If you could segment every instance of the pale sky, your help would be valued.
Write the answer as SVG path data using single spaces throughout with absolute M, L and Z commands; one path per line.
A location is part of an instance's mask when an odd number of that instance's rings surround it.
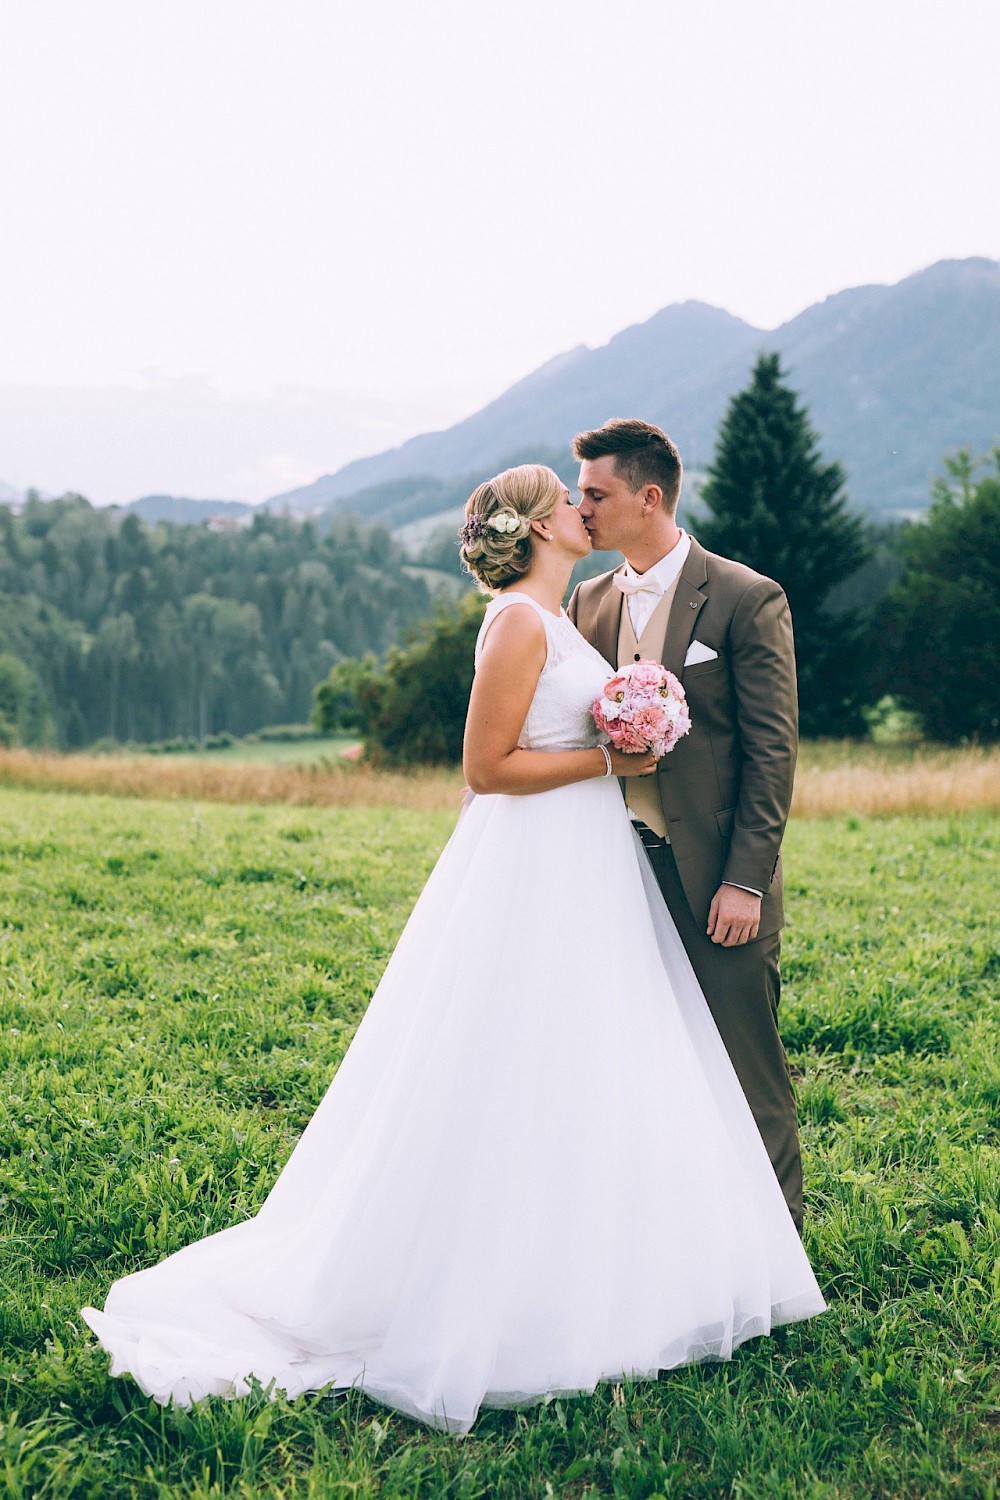
M 943 257 L 1000 256 L 999 0 L 527 0 L 0 0 L 0 388 L 0 481 L 82 490 L 99 504 L 157 490 L 255 499 L 472 411 L 548 358 L 580 343 L 595 345 L 670 303 L 694 297 L 772 327 L 828 294 L 864 282 L 892 282 Z

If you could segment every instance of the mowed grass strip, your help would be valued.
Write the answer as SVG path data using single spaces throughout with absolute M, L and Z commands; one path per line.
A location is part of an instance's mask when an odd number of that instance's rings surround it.
M 336 1069 L 410 908 L 453 823 L 453 813 L 149 802 L 7 790 L 0 797 L 5 832 L 0 857 L 0 1184 L 4 1234 L 0 1272 L 0 1487 L 15 1500 L 31 1497 L 419 1497 L 668 1496 L 680 1500 L 854 1500 L 997 1496 L 1000 1408 L 995 1374 L 1000 1333 L 1000 1073 L 996 1045 L 1000 981 L 995 816 L 794 822 L 786 846 L 791 920 L 786 935 L 783 1022 L 799 1093 L 806 1158 L 809 1251 L 832 1306 L 825 1316 L 744 1347 L 730 1364 L 695 1367 L 523 1412 L 487 1413 L 463 1441 L 432 1433 L 356 1395 L 210 1402 L 191 1413 L 159 1410 L 128 1381 L 111 1381 L 105 1356 L 77 1316 L 82 1302 L 101 1301 L 111 1279 L 255 1211 Z
M 269 747 L 234 747 L 190 757 L 140 754 L 92 755 L 0 749 L 0 785 L 156 799 L 186 799 L 298 806 L 420 809 L 429 812 L 453 812 L 458 806 L 464 779 L 459 769 L 417 769 L 405 772 L 380 770 L 342 759 L 338 748 L 296 750 L 280 757 Z M 1000 747 L 889 747 L 850 742 L 806 743 L 801 747 L 792 809 L 797 818 L 838 817 L 851 812 L 887 816 L 1000 811 Z M 292 763 L 293 752 L 311 757 L 308 764 Z

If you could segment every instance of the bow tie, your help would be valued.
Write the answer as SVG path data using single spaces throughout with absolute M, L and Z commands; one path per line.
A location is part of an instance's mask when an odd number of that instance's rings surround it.
M 660 581 L 655 577 L 648 575 L 630 577 L 622 573 L 613 574 L 613 584 L 626 596 L 646 592 L 659 596 L 663 596 L 664 588 Z

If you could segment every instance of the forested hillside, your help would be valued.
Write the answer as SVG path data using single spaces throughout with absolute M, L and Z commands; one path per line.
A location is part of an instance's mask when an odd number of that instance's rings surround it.
M 384 651 L 403 627 L 430 614 L 433 602 L 427 583 L 384 529 L 342 518 L 321 538 L 311 523 L 261 513 L 246 529 L 214 532 L 200 526 L 147 525 L 134 514 L 123 519 L 74 495 L 54 502 L 30 501 L 19 516 L 0 505 L 0 739 L 76 747 L 101 739 L 148 741 L 229 731 L 241 735 L 268 724 L 306 720 L 314 687 L 339 658 Z

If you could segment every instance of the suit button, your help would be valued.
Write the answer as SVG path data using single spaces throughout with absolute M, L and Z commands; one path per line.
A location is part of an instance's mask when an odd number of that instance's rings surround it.
M 635 662 L 639 662 L 641 659 L 640 653 L 636 652 L 634 656 Z

